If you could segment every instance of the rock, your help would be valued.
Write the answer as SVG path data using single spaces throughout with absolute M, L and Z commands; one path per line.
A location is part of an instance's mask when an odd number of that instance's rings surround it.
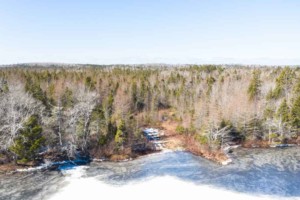
M 232 163 L 232 159 L 228 159 L 223 161 L 220 163 L 223 165 L 229 165 L 227 164 Z

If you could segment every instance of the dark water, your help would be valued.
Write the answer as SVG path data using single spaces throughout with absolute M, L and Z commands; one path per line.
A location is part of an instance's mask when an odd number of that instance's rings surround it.
M 226 166 L 221 166 L 217 164 L 186 152 L 168 152 L 150 155 L 132 161 L 116 163 L 107 162 L 97 163 L 92 163 L 70 180 L 88 180 L 91 178 L 102 183 L 119 187 L 129 184 L 143 182 L 154 179 L 158 177 L 174 177 L 181 181 L 195 184 L 196 186 L 206 185 L 221 189 L 239 193 L 255 195 L 264 195 L 282 198 L 300 198 L 300 148 L 288 148 L 286 149 L 270 149 L 266 150 L 258 149 L 247 150 L 243 149 L 236 149 L 232 155 L 234 162 Z M 39 171 L 3 176 L 0 177 L 0 199 L 47 199 L 71 183 L 65 181 L 73 173 L 65 172 L 44 172 Z M 85 186 L 82 184 L 83 190 Z

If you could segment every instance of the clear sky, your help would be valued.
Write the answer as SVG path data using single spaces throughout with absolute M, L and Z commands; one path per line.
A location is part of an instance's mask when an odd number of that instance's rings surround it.
M 104 0 L 0 0 L 0 64 L 6 64 L 31 62 L 96 63 L 102 64 L 125 63 L 213 63 L 276 64 L 300 64 L 300 0 Z

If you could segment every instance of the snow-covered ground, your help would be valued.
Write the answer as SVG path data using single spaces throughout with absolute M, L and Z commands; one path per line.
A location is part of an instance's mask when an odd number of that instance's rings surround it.
M 171 176 L 158 177 L 142 182 L 133 182 L 129 184 L 121 186 L 116 186 L 108 184 L 91 177 L 84 177 L 84 166 L 67 171 L 68 175 L 66 179 L 67 184 L 56 193 L 56 194 L 49 198 L 51 200 L 80 199 L 96 200 L 103 199 L 112 199 L 151 200 L 161 199 L 164 200 L 180 200 L 187 199 L 191 200 L 196 199 L 213 199 L 248 200 L 259 199 L 263 200 L 272 199 L 284 199 L 276 196 L 258 196 L 252 195 L 229 191 L 211 186 L 205 185 L 197 185 L 190 182 L 186 182 Z M 300 198 L 292 198 L 295 199 L 300 199 Z

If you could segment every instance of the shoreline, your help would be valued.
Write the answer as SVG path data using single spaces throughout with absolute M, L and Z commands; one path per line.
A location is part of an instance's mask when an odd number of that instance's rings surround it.
M 157 151 L 150 151 L 144 154 L 134 154 L 134 156 L 122 155 L 114 155 L 116 156 L 125 157 L 127 158 L 123 159 L 112 159 L 114 156 L 108 157 L 99 158 L 97 157 L 92 157 L 90 158 L 90 162 L 87 162 L 87 164 L 93 162 L 116 162 L 114 163 L 121 162 L 126 162 L 145 157 L 155 154 L 157 154 L 169 152 L 174 152 L 178 151 L 191 153 L 192 154 L 203 158 L 219 164 L 223 164 L 221 162 L 215 159 L 207 154 L 199 154 L 196 152 L 194 152 L 184 148 L 171 148 L 173 149 L 168 148 L 164 148 L 164 149 Z M 51 162 L 47 165 L 43 163 L 43 164 L 34 165 L 30 166 L 14 164 L 13 162 L 10 163 L 0 164 L 0 175 L 7 175 L 16 173 L 29 172 L 40 170 L 58 170 L 57 167 L 55 169 L 51 169 Z M 79 166 L 81 165 L 76 165 Z
M 128 162 L 137 159 L 156 154 L 171 152 L 177 152 L 177 151 L 190 153 L 196 156 L 198 156 L 224 166 L 229 164 L 234 161 L 230 158 L 229 153 L 225 153 L 224 151 L 220 152 L 227 157 L 214 157 L 213 158 L 212 153 L 205 153 L 199 154 L 199 152 L 194 152 L 184 148 L 170 149 L 165 148 L 165 149 L 158 151 L 153 151 L 145 154 L 127 158 L 122 160 L 115 160 L 107 158 L 100 159 L 98 158 L 91 158 L 91 161 L 83 165 L 88 165 L 89 163 L 96 162 L 94 163 L 103 162 Z M 16 165 L 12 163 L 8 163 L 4 164 L 0 164 L 0 175 L 11 175 L 16 173 L 31 172 L 43 170 L 50 170 L 48 171 L 58 170 L 57 168 L 55 169 L 51 169 L 51 165 L 47 165 L 43 164 L 27 167 L 29 166 L 20 165 Z M 238 148 L 249 149 L 276 149 L 276 147 L 245 147 L 241 145 L 238 145 L 238 147 L 234 147 L 230 150 Z M 283 148 L 291 148 L 300 146 L 298 145 L 292 145 L 294 146 L 289 146 Z M 74 167 L 77 166 L 84 166 L 82 165 L 74 165 Z
M 190 135 L 178 134 L 173 130 L 174 126 L 163 126 L 165 125 L 159 127 L 160 130 L 164 131 L 164 134 L 161 140 L 164 144 L 162 149 L 158 150 L 149 149 L 149 148 L 142 152 L 126 151 L 122 153 L 117 153 L 107 156 L 99 154 L 96 152 L 91 151 L 90 154 L 85 162 L 77 163 L 77 165 L 85 165 L 92 162 L 126 162 L 150 155 L 158 153 L 169 152 L 184 151 L 211 161 L 216 163 L 220 165 L 227 165 L 233 162 L 233 160 L 230 155 L 231 151 L 236 148 L 253 149 L 265 149 L 288 148 L 300 145 L 298 144 L 283 144 L 271 145 L 264 141 L 252 141 L 246 142 L 236 145 L 231 146 L 214 148 L 206 144 L 201 144 Z M 37 170 L 60 170 L 59 167 L 65 165 L 76 166 L 76 160 L 66 160 L 62 153 L 57 152 L 53 154 L 54 153 L 50 151 L 45 153 L 46 156 L 42 159 L 48 159 L 47 164 L 43 162 L 36 163 L 32 162 L 28 165 L 22 164 L 16 164 L 12 162 L 0 164 L 0 175 L 5 174 L 11 174 L 21 172 L 27 172 Z M 62 158 L 56 161 L 55 158 Z

